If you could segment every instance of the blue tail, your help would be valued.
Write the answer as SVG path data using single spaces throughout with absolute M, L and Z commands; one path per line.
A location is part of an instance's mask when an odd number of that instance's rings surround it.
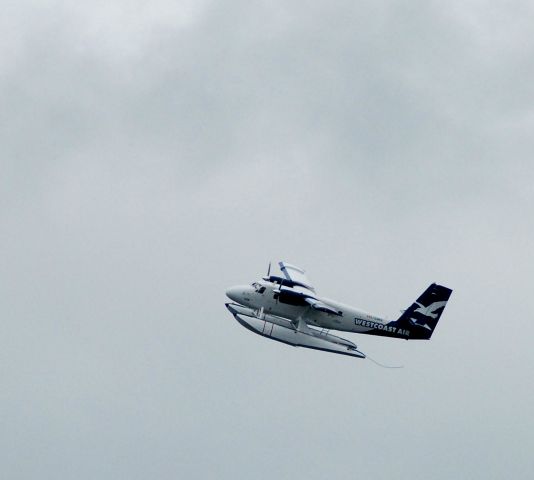
M 434 283 L 428 287 L 418 299 L 393 323 L 398 329 L 406 331 L 408 339 L 423 339 L 427 340 L 431 338 L 433 332 L 436 327 L 439 320 L 450 297 L 452 290 L 444 286 L 438 285 Z

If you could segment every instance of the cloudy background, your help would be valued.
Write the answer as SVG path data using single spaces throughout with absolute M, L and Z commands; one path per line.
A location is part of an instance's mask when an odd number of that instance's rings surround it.
M 0 294 L 0 463 L 3 477 L 11 479 L 281 478 L 286 479 L 365 478 L 373 479 L 530 478 L 534 467 L 533 347 L 534 319 L 532 240 L 534 196 L 534 10 L 531 2 L 263 1 L 98 1 L 85 3 L 50 1 L 3 2 L 0 20 L 0 248 L 2 259 Z M 393 318 L 434 280 L 455 289 L 432 342 L 409 342 L 348 335 L 365 352 L 384 363 L 405 365 L 403 370 L 384 370 L 368 361 L 292 348 L 257 337 L 239 326 L 224 307 L 226 287 L 255 280 L 265 272 L 268 261 L 282 259 L 304 267 L 320 293 Z

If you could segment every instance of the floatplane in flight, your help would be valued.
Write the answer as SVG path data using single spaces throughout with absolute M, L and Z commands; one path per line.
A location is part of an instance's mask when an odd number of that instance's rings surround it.
M 353 307 L 325 298 L 319 297 L 302 269 L 284 262 L 279 262 L 281 275 L 271 275 L 271 263 L 265 277 L 249 285 L 235 286 L 228 289 L 225 295 L 234 302 L 225 304 L 228 309 L 242 326 L 264 337 L 291 345 L 341 354 L 363 359 L 367 356 L 351 341 L 329 333 L 330 330 L 334 330 L 409 340 L 429 340 L 442 314 L 451 294 L 452 290 L 444 286 L 433 283 L 395 320 L 388 320 Z

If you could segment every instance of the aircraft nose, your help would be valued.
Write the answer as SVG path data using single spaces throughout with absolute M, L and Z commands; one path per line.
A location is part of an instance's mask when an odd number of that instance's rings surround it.
M 226 296 L 232 300 L 239 303 L 240 302 L 241 294 L 241 287 L 236 286 L 232 287 L 231 287 L 226 290 Z

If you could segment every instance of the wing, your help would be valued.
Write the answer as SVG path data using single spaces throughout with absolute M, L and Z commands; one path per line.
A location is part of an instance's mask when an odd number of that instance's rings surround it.
M 305 302 L 309 304 L 313 309 L 327 313 L 335 315 L 341 315 L 341 312 L 328 305 L 327 304 L 316 299 L 311 297 L 307 297 L 306 299 L 305 297 Z
M 304 270 L 300 268 L 290 264 L 283 262 L 279 262 L 280 269 L 286 278 L 295 284 L 301 286 L 314 292 L 316 291 L 306 276 Z
M 282 285 L 278 291 L 281 294 L 300 298 L 304 305 L 307 303 L 312 309 L 335 315 L 342 315 L 339 311 L 327 304 L 321 301 L 316 298 L 315 290 L 306 276 L 304 270 L 293 265 L 283 262 L 279 262 L 280 268 L 287 280 L 288 280 L 294 284 L 290 287 L 286 287 Z

